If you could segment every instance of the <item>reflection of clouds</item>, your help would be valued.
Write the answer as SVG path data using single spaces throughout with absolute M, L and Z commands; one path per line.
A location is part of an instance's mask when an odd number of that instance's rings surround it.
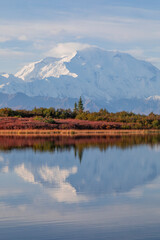
M 5 196 L 17 195 L 23 192 L 22 190 L 18 189 L 8 189 L 10 190 L 6 189 L 0 189 L 0 197 L 5 197 L 3 196 L 7 197 Z
M 155 205 L 151 207 L 147 207 L 143 204 L 130 204 L 124 203 L 122 204 L 118 203 L 111 205 L 111 204 L 103 206 L 93 207 L 87 206 L 84 208 L 71 208 L 67 209 L 66 204 L 63 208 L 63 212 L 54 205 L 52 207 L 42 204 L 37 206 L 37 202 L 35 202 L 31 205 L 20 205 L 13 207 L 0 202 L 0 222 L 11 221 L 18 223 L 18 226 L 23 225 L 27 225 L 42 223 L 46 224 L 49 223 L 61 223 L 61 227 L 62 229 L 66 222 L 72 224 L 72 228 L 74 225 L 83 226 L 81 225 L 91 226 L 95 228 L 97 226 L 102 228 L 100 229 L 106 228 L 134 226 L 142 226 L 152 223 L 160 224 L 160 213 L 159 204 Z M 152 200 L 152 197 L 149 199 Z
M 77 172 L 77 167 L 73 167 L 69 169 L 62 169 L 62 170 L 58 167 L 59 166 L 50 168 L 46 166 L 43 166 L 39 171 L 41 177 L 46 181 L 51 183 L 54 182 L 58 184 L 61 184 L 65 182 L 66 180 L 66 178 L 68 178 L 70 174 L 76 174 Z
M 138 153 L 136 148 L 136 155 L 126 151 L 122 152 L 118 156 L 109 154 L 92 152 L 91 156 L 85 155 L 86 159 L 81 164 L 76 166 L 76 160 L 72 159 L 70 152 L 67 159 L 66 152 L 62 160 L 63 155 L 57 156 L 53 159 L 52 153 L 49 160 L 48 155 L 42 155 L 43 159 L 39 162 L 39 155 L 28 155 L 24 154 L 19 156 L 19 160 L 16 159 L 15 155 L 11 155 L 10 161 L 8 161 L 9 167 L 9 172 L 5 171 L 9 177 L 9 184 L 4 181 L 5 192 L 0 189 L 0 221 L 7 221 L 11 220 L 27 224 L 37 223 L 41 222 L 45 223 L 58 222 L 63 224 L 67 222 L 80 225 L 92 224 L 106 228 L 119 225 L 130 226 L 153 222 L 160 223 L 159 191 L 160 181 L 156 178 L 160 172 L 159 154 L 158 153 L 153 156 L 151 151 Z M 1 172 L 6 164 L 6 160 L 1 165 Z M 82 203 L 86 201 L 88 204 L 79 204 L 75 205 L 72 203 Z M 1 174 L 2 179 L 7 179 L 5 175 Z M 22 181 L 17 180 L 17 176 L 23 179 Z M 27 184 L 23 182 L 25 181 L 32 184 Z M 147 197 L 147 206 L 146 203 L 146 195 Z M 95 195 L 91 194 L 95 191 Z M 31 183 L 38 183 L 36 185 Z
M 32 183 L 35 183 L 34 176 L 30 171 L 25 168 L 24 164 L 21 165 L 17 167 L 15 167 L 15 171 L 17 174 L 19 176 L 24 179 L 24 181 Z
M 124 193 L 119 193 L 122 195 L 132 198 L 142 198 L 143 197 L 144 189 L 142 188 L 137 188 L 139 187 L 136 188 L 131 190 L 131 191 Z M 119 194 L 114 194 L 117 195 Z
M 149 189 L 160 189 L 160 177 L 159 177 L 154 181 L 152 182 L 147 184 L 145 187 Z
M 154 146 L 150 146 L 148 147 L 152 149 L 150 150 L 153 150 L 157 152 L 160 152 L 160 144 L 155 144 Z
M 50 187 L 45 186 L 45 191 L 50 197 L 54 199 L 58 202 L 74 203 L 78 202 L 87 201 L 87 197 L 84 196 L 80 194 L 77 194 L 76 190 L 70 183 L 66 182 L 66 180 L 70 175 L 78 173 L 77 172 L 77 167 L 73 167 L 68 169 L 60 169 L 59 166 L 53 167 L 43 166 L 38 170 L 37 171 L 35 175 L 24 166 L 24 164 L 22 164 L 14 168 L 15 173 L 27 182 L 32 183 L 37 183 L 41 185 L 45 183 L 49 183 Z
M 8 173 L 9 169 L 8 166 L 6 166 L 2 168 L 1 172 L 4 173 Z
M 4 159 L 1 155 L 0 157 L 0 162 L 3 162 L 4 160 Z
M 70 162 L 68 167 L 64 158 L 64 162 L 48 162 L 44 163 L 37 161 L 35 165 L 24 162 L 20 164 L 13 165 L 15 173 L 27 182 L 32 183 L 36 183 L 43 187 L 45 193 L 58 202 L 74 203 L 86 201 L 89 201 L 97 196 L 108 194 L 124 194 L 129 197 L 136 198 L 142 197 L 143 193 L 137 187 L 147 184 L 157 178 L 160 173 L 160 163 L 158 158 L 152 158 L 148 153 L 148 156 L 135 158 L 135 156 L 130 155 L 130 152 L 121 152 L 119 159 L 115 153 L 113 162 L 113 157 L 107 158 L 105 154 L 101 154 L 101 160 L 97 160 L 99 156 L 99 151 L 97 156 L 90 160 L 92 155 L 93 158 L 93 154 L 89 155 L 80 167 L 76 166 L 74 162 Z
M 122 195 L 133 198 L 142 198 L 144 194 L 145 191 L 155 191 L 160 189 L 160 177 L 158 177 L 150 183 L 147 184 L 143 186 L 139 186 L 135 188 L 130 191 L 125 193 L 121 193 L 121 195 Z M 115 196 L 119 194 L 115 193 L 114 196 L 115 194 Z
M 77 194 L 76 190 L 70 183 L 66 182 L 66 179 L 72 174 L 76 174 L 77 172 L 77 167 L 73 167 L 69 169 L 63 169 L 61 170 L 58 166 L 56 167 L 50 168 L 46 166 L 44 167 L 43 167 L 39 170 L 40 176 L 41 176 L 43 180 L 47 181 L 47 182 L 56 184 L 56 186 L 55 188 L 51 188 L 46 190 L 48 194 L 59 202 L 75 203 L 76 202 L 85 201 L 88 199 L 84 196 L 80 195 Z
M 48 189 L 46 190 L 48 194 L 58 202 L 75 203 L 79 202 L 88 201 L 87 197 L 83 195 L 77 194 L 77 193 L 75 188 L 71 186 L 72 185 L 68 183 L 64 183 L 60 185 L 58 185 L 60 186 L 54 189 Z
M 81 165 L 75 161 L 74 154 L 72 156 L 70 152 L 65 152 L 63 153 L 57 152 L 53 155 L 48 153 L 42 154 L 34 154 L 31 150 L 27 155 L 25 151 L 12 152 L 4 155 L 4 162 L 0 163 L 0 172 L 4 172 L 7 173 L 9 167 L 10 172 L 15 171 L 13 172 L 25 181 L 33 184 L 37 184 L 37 190 L 41 188 L 45 196 L 52 201 L 59 202 L 74 203 L 88 201 L 95 199 L 97 197 L 114 194 L 116 196 L 124 194 L 127 197 L 134 198 L 142 198 L 143 194 L 138 188 L 152 182 L 160 175 L 160 167 L 159 154 L 149 149 L 146 146 L 134 149 L 128 149 L 124 151 L 112 149 L 108 149 L 107 154 L 96 149 L 87 150 L 84 155 L 84 160 Z

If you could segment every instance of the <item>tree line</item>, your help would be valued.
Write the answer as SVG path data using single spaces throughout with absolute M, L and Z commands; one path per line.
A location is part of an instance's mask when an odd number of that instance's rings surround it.
M 131 128 L 140 129 L 152 129 L 150 128 L 160 129 L 160 115 L 156 114 L 155 115 L 152 111 L 149 115 L 141 114 L 136 114 L 132 112 L 129 112 L 123 111 L 115 113 L 109 112 L 105 109 L 101 109 L 97 112 L 95 112 L 85 111 L 84 108 L 82 99 L 81 96 L 78 102 L 74 104 L 74 108 L 73 110 L 69 109 L 56 109 L 51 107 L 49 108 L 36 108 L 36 107 L 32 110 L 14 110 L 10 108 L 1 108 L 0 111 L 0 117 L 22 117 L 20 118 L 29 117 L 33 117 L 38 120 L 44 119 L 42 120 L 49 123 L 55 123 L 54 119 L 69 119 L 67 118 L 76 119 L 94 121 L 118 122 L 123 123 L 121 127 L 121 128 L 127 129 Z

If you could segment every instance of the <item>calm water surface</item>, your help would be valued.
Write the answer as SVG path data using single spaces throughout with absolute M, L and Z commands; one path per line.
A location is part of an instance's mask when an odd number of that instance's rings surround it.
M 34 138 L 10 137 L 0 137 L 0 239 L 7 240 L 13 239 L 17 240 L 56 239 L 83 239 L 92 240 L 111 239 L 115 240 L 150 239 L 160 239 L 160 135 L 153 136 L 85 137 L 81 138 L 77 137 Z

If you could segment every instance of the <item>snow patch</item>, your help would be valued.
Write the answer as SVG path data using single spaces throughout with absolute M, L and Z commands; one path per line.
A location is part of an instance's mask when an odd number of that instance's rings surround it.
M 25 81 L 26 76 L 32 72 L 33 72 L 34 68 L 35 70 L 35 65 L 41 62 L 42 61 L 39 61 L 31 63 L 28 65 L 23 67 L 20 71 L 15 74 L 15 78 L 16 77 L 20 78 Z
M 20 78 L 25 81 L 33 81 L 33 79 L 43 79 L 51 77 L 58 78 L 60 78 L 60 76 L 70 76 L 74 78 L 78 77 L 79 76 L 75 73 L 71 73 L 67 68 L 65 64 L 65 63 L 69 63 L 76 53 L 73 54 L 69 56 L 65 57 L 61 58 L 63 59 L 50 58 L 52 57 L 36 62 L 32 63 L 28 65 L 23 68 L 19 72 L 14 75 L 19 78 Z
M 160 96 L 158 95 L 154 95 L 156 96 L 151 96 L 145 99 L 148 100 L 153 100 L 160 101 Z
M 4 76 L 2 77 L 9 78 L 10 75 L 6 73 L 1 75 Z

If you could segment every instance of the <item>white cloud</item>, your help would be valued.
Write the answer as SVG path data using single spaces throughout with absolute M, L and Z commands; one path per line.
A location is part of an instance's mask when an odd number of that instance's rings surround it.
M 90 37 L 95 38 L 99 38 L 108 40 L 116 42 L 129 42 L 140 41 L 159 40 L 160 38 L 160 32 L 157 30 L 160 23 L 160 21 L 138 19 L 126 18 L 119 17 L 115 18 L 113 18 L 109 17 L 101 20 L 78 20 L 73 23 L 68 23 L 64 24 L 64 26 L 65 30 L 71 34 L 75 34 L 77 36 Z
M 0 56 L 3 57 L 1 56 L 5 57 L 3 56 L 8 57 L 14 56 L 19 57 L 26 55 L 30 55 L 32 53 L 27 53 L 22 51 L 18 51 L 10 49 L 4 48 L 6 49 L 0 49 Z
M 6 42 L 7 41 L 11 39 L 8 37 L 0 36 L 0 43 Z
M 16 22 L 12 22 L 12 24 L 7 22 L 4 22 L 0 24 L 0 32 L 3 32 L 3 36 L 2 39 L 3 41 L 12 40 L 21 40 L 23 41 L 28 39 L 30 41 L 35 41 L 36 39 L 40 40 L 41 39 L 45 39 L 54 35 L 56 35 L 60 32 L 61 32 L 63 28 L 61 24 L 55 24 L 51 22 L 32 22 L 28 21 L 18 22 L 14 21 Z
M 144 50 L 139 48 L 134 48 L 136 49 L 131 49 L 123 51 L 123 49 L 121 52 L 127 53 L 135 57 L 140 59 L 144 59 Z
M 102 17 L 104 18 L 90 19 L 78 19 L 74 21 L 69 21 L 69 20 L 62 22 L 51 21 L 27 22 L 13 22 L 11 25 L 6 22 L 0 24 L 0 32 L 3 32 L 4 39 L 15 39 L 28 40 L 36 42 L 42 39 L 51 39 L 56 36 L 64 36 L 68 35 L 78 37 L 89 37 L 100 38 L 110 40 L 116 42 L 127 42 L 156 40 L 160 40 L 160 32 L 158 31 L 160 23 L 160 20 L 140 19 L 129 18 L 119 17 Z M 25 33 L 23 32 L 25 28 Z
M 18 51 L 11 49 L 4 48 L 0 48 L 0 57 L 9 58 L 24 58 L 24 56 L 33 56 L 33 53 L 29 52 Z
M 150 62 L 154 65 L 160 69 L 160 58 L 158 57 L 149 57 L 151 58 L 146 58 L 146 61 Z
M 73 54 L 78 50 L 82 50 L 88 47 L 90 47 L 90 45 L 89 44 L 85 44 L 73 42 L 70 42 L 66 43 L 60 43 L 56 45 L 56 46 L 46 53 L 47 57 L 48 56 L 60 57 L 69 56 Z
M 27 41 L 27 37 L 24 35 L 22 35 L 17 38 L 21 41 Z
M 158 68 L 160 68 L 160 58 L 158 57 L 147 57 L 147 53 L 145 52 L 146 51 L 140 48 L 136 48 L 134 49 L 130 49 L 123 51 L 125 50 L 120 50 L 120 52 L 127 53 L 140 60 L 144 60 L 151 63 Z M 153 50 L 154 53 L 155 49 L 153 48 L 151 52 L 151 49 L 149 55 L 151 55 Z M 159 52 L 158 48 L 156 52 L 158 53 Z M 148 49 L 147 50 L 148 52 Z
M 82 49 L 90 45 L 70 42 L 63 44 L 59 44 L 53 47 L 53 45 L 63 41 L 65 42 L 69 39 L 72 41 L 80 39 L 91 39 L 96 42 L 101 41 L 105 42 L 109 41 L 111 43 L 109 48 L 111 49 L 111 44 L 115 44 L 119 48 L 121 44 L 125 44 L 125 48 L 133 46 L 133 49 L 126 51 L 137 58 L 146 60 L 151 62 L 158 67 L 160 67 L 160 62 L 158 56 L 154 56 L 153 53 L 156 44 L 160 39 L 160 31 L 158 31 L 160 24 L 160 20 L 155 20 L 152 18 L 148 19 L 131 17 L 126 18 L 124 17 L 114 17 L 104 16 L 99 17 L 96 15 L 95 17 L 91 16 L 84 18 L 77 17 L 73 22 L 69 18 L 65 21 L 52 20 L 52 21 L 47 20 L 35 21 L 37 20 L 27 21 L 13 21 L 12 23 L 0 20 L 0 32 L 4 34 L 0 36 L 0 42 L 20 40 L 20 41 L 27 42 L 30 46 L 30 53 L 25 53 L 21 44 L 21 52 L 10 48 L 4 42 L 3 44 L 4 49 L 0 49 L 0 56 L 13 57 L 24 57 L 28 54 L 30 54 L 31 57 L 24 61 L 30 62 L 32 59 L 37 60 L 45 56 L 51 56 L 60 57 L 71 53 L 79 49 Z M 134 45 L 143 47 L 143 43 L 148 46 L 144 51 L 138 48 L 134 49 Z M 151 51 L 147 53 L 147 52 L 150 47 Z M 36 57 L 32 58 L 35 53 Z M 157 58 L 150 58 L 153 56 Z M 21 58 L 22 62 L 24 62 Z

